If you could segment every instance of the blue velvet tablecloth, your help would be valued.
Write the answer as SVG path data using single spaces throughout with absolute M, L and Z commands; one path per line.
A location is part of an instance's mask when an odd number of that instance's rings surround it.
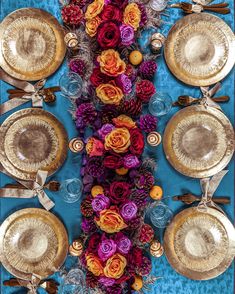
M 217 294 L 230 294 L 234 293 L 234 262 L 225 273 L 215 279 L 207 281 L 193 281 L 183 277 L 176 273 L 170 266 L 164 256 L 159 259 L 153 259 L 153 274 L 163 277 L 152 286 L 151 293 L 168 294 L 208 294 L 212 293 Z M 171 168 L 166 160 L 161 146 L 157 148 L 156 154 L 158 167 L 155 177 L 157 182 L 163 187 L 165 197 L 181 194 L 190 191 L 195 194 L 200 194 L 200 188 L 199 181 L 195 179 L 191 179 L 181 175 Z M 180 82 L 170 73 L 165 64 L 163 56 L 157 59 L 158 67 L 158 71 L 155 80 L 155 84 L 158 91 L 168 92 L 175 101 L 179 95 L 191 95 L 195 97 L 199 97 L 200 92 L 198 88 L 187 86 Z M 62 220 L 68 231 L 70 242 L 79 235 L 81 219 L 80 208 L 80 202 L 72 204 L 67 204 L 62 201 L 60 193 L 52 193 L 48 192 L 49 196 L 54 200 L 56 204 L 52 212 Z M 26 7 L 35 7 L 47 10 L 60 20 L 60 9 L 58 0 L 0 0 L 0 19 L 2 20 L 9 13 L 19 8 Z M 58 93 L 56 105 L 50 106 L 45 105 L 45 109 L 56 115 L 66 128 L 70 138 L 76 136 L 76 131 L 69 111 L 70 103 Z M 218 196 L 231 196 L 231 204 L 223 208 L 233 222 L 234 218 L 234 165 L 233 161 L 228 166 L 229 172 L 224 178 L 215 195 Z M 24 200 L 16 199 L 0 199 L 0 223 L 9 215 L 17 210 L 28 207 L 40 207 L 37 199 Z M 230 120 L 234 123 L 234 69 L 222 83 L 222 88 L 219 94 L 224 95 L 229 95 L 231 98 L 230 102 L 222 105 L 223 110 Z M 63 167 L 52 177 L 60 181 L 79 176 L 79 161 L 73 154 L 69 153 L 66 162 Z M 164 22 L 162 26 L 161 30 L 165 35 L 171 26 L 183 15 L 181 11 L 168 9 L 162 18 Z M 1 266 L 0 278 L 1 282 L 0 293 L 4 294 L 13 293 L 26 293 L 26 289 L 16 288 L 9 288 L 2 286 L 2 282 L 10 277 L 9 273 Z M 58 85 L 59 77 L 67 70 L 65 62 L 53 76 L 48 79 L 47 86 L 53 86 Z M 234 3 L 230 0 L 231 14 L 222 17 L 230 27 L 234 28 Z M 1 81 L 0 86 L 0 97 L 1 103 L 7 100 L 6 90 L 11 87 Z M 159 125 L 158 132 L 163 133 L 166 123 L 177 109 L 173 109 L 170 114 L 159 121 Z M 173 202 L 169 197 L 165 201 L 175 213 L 183 208 L 182 204 Z M 0 173 L 0 187 L 7 183 L 13 182 L 13 180 Z M 1 123 L 10 113 L 1 117 Z M 156 232 L 156 235 L 162 238 L 162 232 Z M 59 273 L 53 276 L 60 281 Z M 30 107 L 30 104 L 25 104 L 24 107 Z M 39 292 L 43 293 L 44 289 Z

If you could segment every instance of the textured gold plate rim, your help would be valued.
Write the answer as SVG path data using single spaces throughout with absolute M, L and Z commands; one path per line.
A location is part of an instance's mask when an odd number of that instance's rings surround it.
M 175 216 L 170 224 L 167 228 L 164 235 L 164 246 L 166 257 L 168 261 L 174 270 L 180 274 L 190 279 L 195 280 L 207 280 L 212 279 L 216 277 L 225 272 L 232 262 L 234 258 L 235 252 L 235 231 L 234 227 L 228 218 L 224 214 L 217 210 L 213 208 L 207 208 L 206 214 L 214 217 L 222 224 L 226 231 L 228 236 L 229 246 L 228 251 L 226 256 L 219 266 L 211 270 L 203 272 L 194 271 L 186 267 L 180 262 L 174 249 L 174 237 L 177 230 L 181 225 L 182 223 L 186 222 L 188 218 L 192 217 L 192 215 L 196 215 L 204 212 L 198 212 L 197 207 L 192 207 L 183 210 Z
M 23 74 L 23 73 L 15 71 L 7 62 L 4 58 L 2 51 L 2 43 L 0 42 L 0 65 L 3 69 L 5 71 L 11 76 L 21 80 L 34 81 L 42 79 L 47 77 L 51 75 L 58 69 L 62 62 L 64 58 L 66 51 L 66 46 L 64 40 L 64 32 L 62 27 L 59 23 L 55 17 L 48 12 L 41 9 L 33 8 L 22 8 L 17 10 L 16 10 L 11 13 L 4 18 L 0 25 L 0 40 L 3 38 L 4 31 L 6 30 L 8 26 L 12 21 L 12 19 L 16 19 L 20 17 L 25 17 L 30 16 L 38 19 L 47 23 L 51 27 L 55 34 L 56 40 L 56 55 L 52 64 L 44 69 L 36 73 Z
M 38 274 L 40 277 L 45 278 L 52 274 L 62 266 L 67 256 L 69 242 L 68 244 L 68 236 L 65 228 L 61 221 L 53 214 L 43 209 L 35 208 L 27 208 L 15 212 L 6 218 L 0 227 L 0 257 L 2 265 L 6 268 L 7 271 L 16 277 L 22 279 L 27 280 L 31 280 L 32 274 Z M 6 258 L 3 251 L 4 237 L 7 231 L 11 224 L 17 221 L 17 219 L 27 218 L 28 217 L 39 218 L 50 225 L 54 230 L 56 234 L 58 242 L 58 246 L 57 255 L 55 260 L 53 264 L 42 272 L 38 273 L 37 272 L 31 273 L 22 272 L 13 268 Z
M 187 176 L 194 178 L 202 178 L 211 176 L 217 173 L 226 167 L 230 161 L 233 155 L 234 149 L 234 133 L 232 124 L 222 111 L 212 107 L 205 107 L 201 105 L 195 105 L 184 108 L 176 113 L 170 120 L 167 124 L 164 132 L 163 141 L 163 148 L 167 159 L 172 166 L 180 173 Z M 222 124 L 225 125 L 227 140 L 227 148 L 226 153 L 221 161 L 216 165 L 211 168 L 199 171 L 196 171 L 189 168 L 185 167 L 185 165 L 181 164 L 177 157 L 176 157 L 171 144 L 173 134 L 176 127 L 179 122 L 185 117 L 191 114 L 195 115 L 196 112 L 202 113 L 207 113 L 216 117 L 217 119 L 220 118 Z
M 168 67 L 174 76 L 175 76 L 180 80 L 185 83 L 194 86 L 208 86 L 216 83 L 221 80 L 228 75 L 228 74 L 232 69 L 235 63 L 235 56 L 234 52 L 235 50 L 235 37 L 233 32 L 229 26 L 220 18 L 212 14 L 204 13 L 205 12 L 198 14 L 196 13 L 188 15 L 184 17 L 175 23 L 170 30 L 165 43 L 164 50 L 164 56 Z M 217 23 L 224 32 L 227 38 L 229 45 L 228 57 L 226 63 L 218 73 L 211 77 L 207 78 L 202 78 L 194 76 L 190 76 L 183 70 L 177 64 L 173 56 L 174 41 L 176 36 L 178 32 L 182 27 L 187 26 L 194 22 L 198 20 L 203 20 L 205 19 L 212 23 Z
M 24 117 L 37 115 L 38 116 L 45 117 L 46 121 L 51 123 L 51 125 L 54 129 L 58 136 L 60 147 L 56 157 L 56 160 L 51 163 L 51 165 L 43 169 L 48 171 L 48 175 L 52 175 L 53 173 L 57 171 L 64 162 L 67 156 L 68 144 L 68 136 L 66 131 L 64 127 L 60 121 L 52 114 L 42 109 L 34 108 L 29 108 L 21 110 L 16 112 L 11 115 L 4 121 L 0 127 L 0 160 L 2 165 L 6 170 L 10 174 L 14 177 L 20 179 L 33 181 L 37 177 L 35 172 L 30 173 L 23 170 L 21 170 L 16 167 L 10 162 L 6 156 L 4 148 L 4 142 L 6 133 L 9 128 L 13 123 L 17 122 L 17 119 Z

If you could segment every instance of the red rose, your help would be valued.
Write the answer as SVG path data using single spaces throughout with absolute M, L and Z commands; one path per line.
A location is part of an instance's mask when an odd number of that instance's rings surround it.
M 142 154 L 144 149 L 144 137 L 140 129 L 139 128 L 135 128 L 130 130 L 131 140 L 131 145 L 129 149 L 131 153 L 132 153 L 138 156 Z
M 122 16 L 123 18 L 122 12 L 117 6 L 111 5 L 107 5 L 102 12 L 101 17 L 102 20 L 115 20 L 121 22 L 122 20 Z
M 110 185 L 109 196 L 111 200 L 114 204 L 119 204 L 124 202 L 130 194 L 131 190 L 130 191 L 130 186 L 128 183 L 124 182 L 114 182 Z
M 129 257 L 129 261 L 130 263 L 135 265 L 136 266 L 140 266 L 142 264 L 143 256 L 143 252 L 140 248 L 136 247 L 134 247 L 131 251 L 131 253 Z
M 94 87 L 98 87 L 100 84 L 104 84 L 109 82 L 110 78 L 106 75 L 101 72 L 100 69 L 101 68 L 94 68 L 92 73 L 90 77 L 90 80 L 92 84 Z
M 97 252 L 98 246 L 97 244 L 100 242 L 101 238 L 100 234 L 96 233 L 92 234 L 88 242 L 88 246 L 87 248 L 88 252 L 95 253 Z
M 113 155 L 109 155 L 104 158 L 103 165 L 108 168 L 113 169 L 117 169 L 122 167 L 123 165 L 123 158 L 120 156 Z
M 136 84 L 136 96 L 141 100 L 144 102 L 148 102 L 153 95 L 155 94 L 156 90 L 154 85 L 151 81 L 147 80 L 142 80 Z
M 64 24 L 65 23 L 68 25 L 79 25 L 81 22 L 83 18 L 83 13 L 79 6 L 71 4 L 69 5 L 67 5 L 62 8 L 61 13 Z
M 123 275 L 122 277 L 116 280 L 116 284 L 121 284 L 125 282 L 130 279 L 130 276 Z
M 106 49 L 115 48 L 120 42 L 120 31 L 118 25 L 113 21 L 105 21 L 99 26 L 97 34 L 97 41 L 100 46 L 102 49 Z
M 123 8 L 126 6 L 127 6 L 128 2 L 128 0 L 112 0 L 112 4 L 115 5 L 121 9 L 124 10 Z

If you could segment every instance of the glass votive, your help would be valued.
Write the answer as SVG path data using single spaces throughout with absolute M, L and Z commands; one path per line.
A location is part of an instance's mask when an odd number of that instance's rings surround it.
M 160 117 L 161 116 L 165 115 L 170 112 L 170 111 L 172 107 L 172 100 L 169 94 L 161 92 L 157 92 L 156 94 L 152 96 L 149 102 L 149 112 L 154 116 Z
M 66 275 L 62 284 L 62 288 L 61 293 L 64 294 L 69 294 L 73 293 L 80 294 L 84 294 L 85 292 L 86 287 L 85 284 L 85 278 L 84 274 L 81 270 L 76 268 L 69 271 L 67 275 Z
M 83 82 L 81 77 L 76 73 L 72 72 L 68 72 L 68 73 L 63 74 L 60 79 L 59 83 L 62 94 L 70 98 L 76 99 L 80 97 L 82 93 L 82 88 Z
M 68 179 L 62 182 L 61 187 L 61 191 L 63 200 L 67 203 L 73 203 L 77 201 L 81 198 L 83 186 L 81 181 L 79 179 L 75 178 L 71 179 Z
M 155 227 L 160 228 L 165 228 L 171 221 L 173 217 L 173 213 L 171 209 L 166 205 L 163 202 L 159 201 L 150 211 L 149 216 L 152 223 Z
M 156 11 L 163 11 L 166 7 L 168 3 L 168 0 L 151 0 L 149 5 L 150 5 L 151 8 Z

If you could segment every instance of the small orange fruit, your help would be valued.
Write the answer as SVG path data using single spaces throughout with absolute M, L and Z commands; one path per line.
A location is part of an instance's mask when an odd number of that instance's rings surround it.
M 142 62 L 143 58 L 143 56 L 141 52 L 137 50 L 135 50 L 131 52 L 129 56 L 129 60 L 132 65 L 138 65 Z
M 102 186 L 96 185 L 92 187 L 91 191 L 91 195 L 94 197 L 95 197 L 100 194 L 104 194 L 104 190 Z
M 136 276 L 133 278 L 135 278 L 134 282 L 131 286 L 133 290 L 134 289 L 136 291 L 138 291 L 142 289 L 143 285 L 143 280 L 141 276 Z
M 150 197 L 155 200 L 159 200 L 161 199 L 163 195 L 163 191 L 161 187 L 156 185 L 152 187 L 150 191 Z
M 128 173 L 128 169 L 127 169 L 123 167 L 115 170 L 118 175 L 126 175 Z

